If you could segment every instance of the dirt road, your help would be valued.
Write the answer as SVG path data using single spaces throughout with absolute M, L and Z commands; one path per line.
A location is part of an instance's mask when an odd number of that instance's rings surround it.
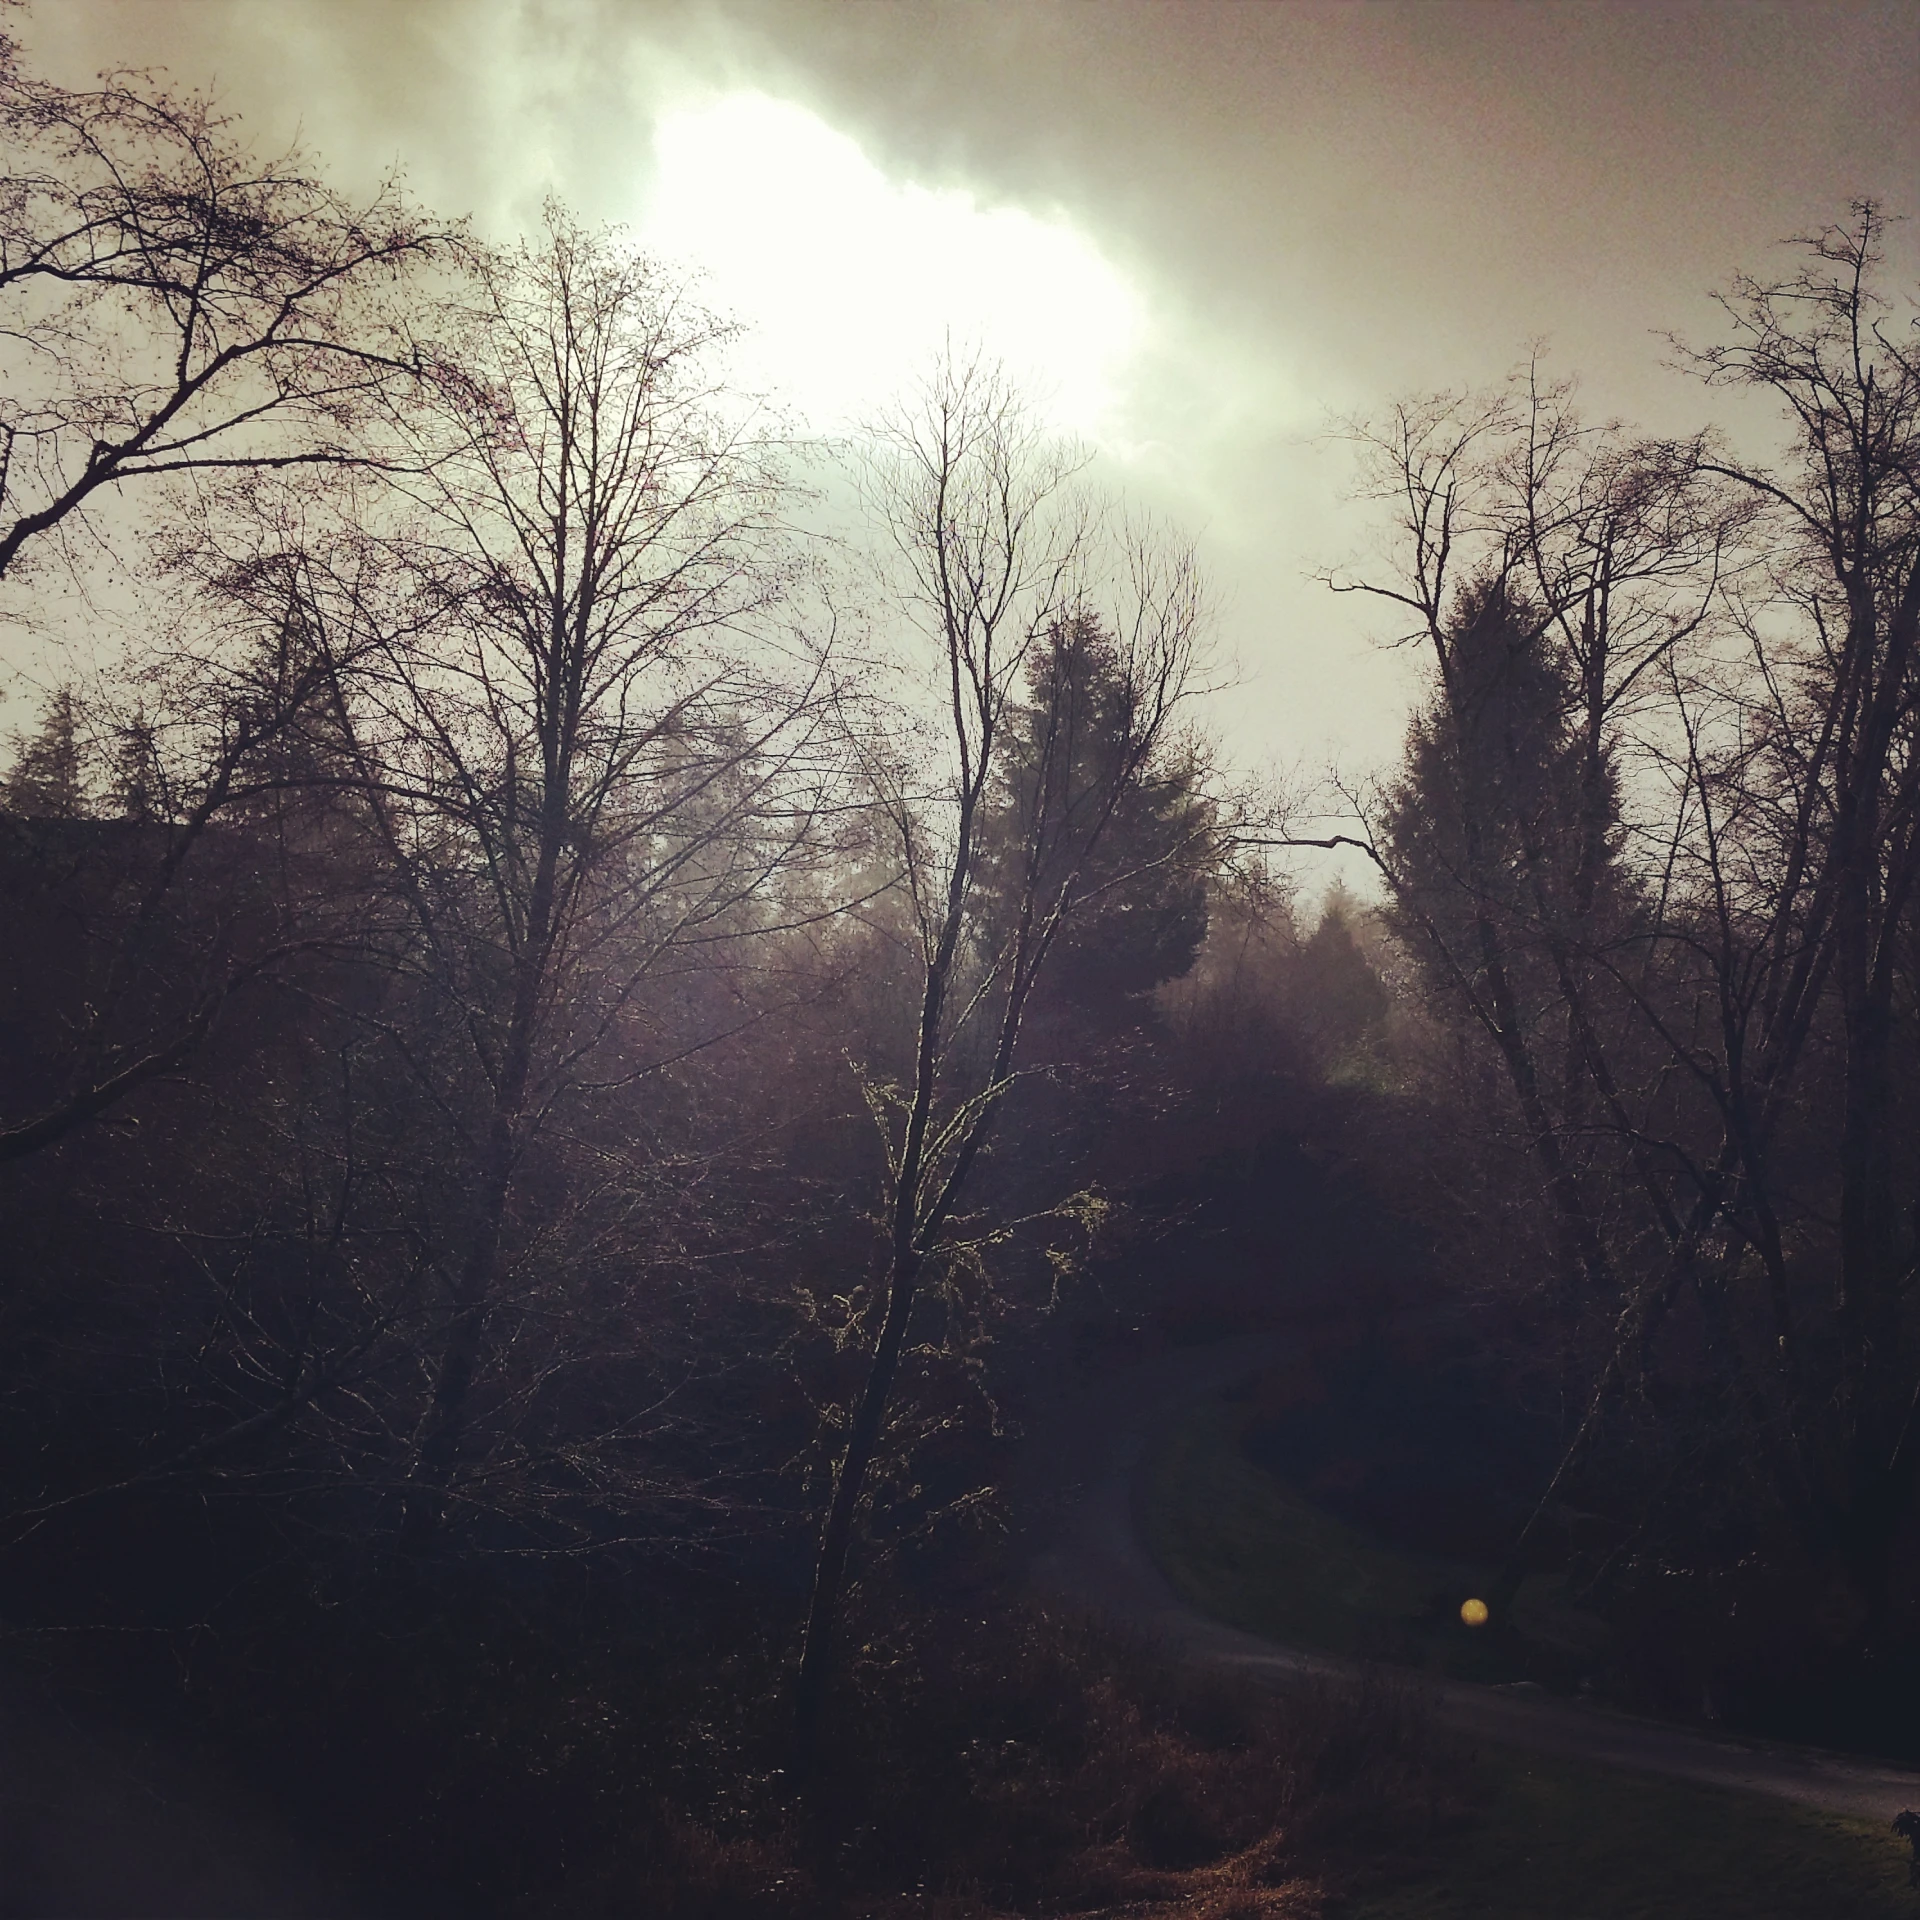
M 1165 1353 L 1085 1390 L 1034 1432 L 1015 1504 L 1033 1547 L 1032 1572 L 1038 1586 L 1152 1635 L 1187 1658 L 1258 1674 L 1346 1670 L 1339 1659 L 1284 1647 L 1206 1618 L 1180 1599 L 1151 1560 L 1134 1525 L 1133 1482 L 1148 1444 L 1182 1407 L 1277 1358 L 1285 1340 L 1272 1336 Z M 1531 1690 L 1438 1682 L 1436 1708 L 1446 1724 L 1492 1743 L 1768 1794 L 1878 1821 L 1920 1804 L 1920 1774 L 1808 1748 L 1708 1736 Z

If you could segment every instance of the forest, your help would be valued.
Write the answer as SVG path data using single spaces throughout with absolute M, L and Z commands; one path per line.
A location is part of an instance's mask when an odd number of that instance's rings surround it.
M 987 353 L 954 347 L 855 444 L 810 441 L 726 372 L 736 328 L 667 264 L 553 202 L 527 238 L 498 245 L 390 187 L 356 204 L 305 154 L 271 156 L 205 98 L 135 74 L 63 89 L 0 38 L 0 611 L 27 696 L 0 791 L 0 1654 L 15 1673 L 242 1777 L 314 1864 L 312 1911 L 562 1917 L 1332 1913 L 1476 1814 L 1419 1699 L 1390 1676 L 1272 1693 L 1211 1683 L 1027 1584 L 1042 1484 L 1083 1394 L 1159 1355 L 1284 1338 L 1312 1359 L 1254 1384 L 1245 1447 L 1349 1524 L 1483 1566 L 1488 1633 L 1534 1684 L 1674 1721 L 1920 1762 L 1920 374 L 1912 295 L 1881 272 L 1887 209 L 1861 201 L 1719 290 L 1719 331 L 1670 352 L 1773 423 L 1759 441 L 1595 419 L 1537 357 L 1500 386 L 1405 397 L 1329 428 L 1354 456 L 1354 563 L 1326 575 L 1424 675 L 1398 764 L 1299 792 L 1235 767 L 1208 728 L 1225 688 L 1201 549 L 1097 480 Z M 1519 1595 L 1552 1588 L 1593 1632 L 1572 1654 L 1514 1625 Z

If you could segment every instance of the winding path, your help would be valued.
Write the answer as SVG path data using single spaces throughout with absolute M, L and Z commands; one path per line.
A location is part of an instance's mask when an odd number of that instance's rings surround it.
M 1082 1391 L 1034 1430 L 1015 1503 L 1034 1549 L 1031 1574 L 1040 1588 L 1145 1632 L 1188 1659 L 1258 1675 L 1352 1671 L 1345 1661 L 1276 1644 L 1208 1618 L 1179 1598 L 1147 1553 L 1134 1524 L 1133 1482 L 1151 1440 L 1182 1407 L 1275 1359 L 1287 1344 L 1282 1336 L 1264 1336 L 1159 1355 Z M 1920 1807 L 1920 1774 L 1867 1760 L 1787 1744 L 1712 1737 L 1522 1687 L 1504 1688 L 1441 1680 L 1431 1684 L 1439 1716 L 1450 1727 L 1493 1743 L 1771 1795 L 1845 1814 L 1886 1821 L 1906 1807 Z

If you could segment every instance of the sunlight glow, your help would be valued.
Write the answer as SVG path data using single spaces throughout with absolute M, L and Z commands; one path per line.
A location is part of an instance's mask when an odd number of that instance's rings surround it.
M 741 370 L 791 402 L 820 431 L 842 431 L 884 404 L 922 374 L 946 337 L 1003 360 L 1058 427 L 1096 439 L 1146 331 L 1143 300 L 1090 241 L 1064 221 L 981 204 L 972 193 L 889 180 L 856 143 L 802 107 L 755 93 L 738 93 L 666 113 L 657 125 L 652 190 L 638 230 L 646 245 L 704 269 L 708 302 L 750 324 Z

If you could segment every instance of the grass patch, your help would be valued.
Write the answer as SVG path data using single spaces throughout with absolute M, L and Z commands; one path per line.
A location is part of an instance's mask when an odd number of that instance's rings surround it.
M 1337 1920 L 1913 1920 L 1904 1846 L 1879 1826 L 1767 1799 L 1552 1759 L 1504 1754 L 1483 1756 L 1471 1770 L 1484 1797 L 1478 1819 L 1445 1839 L 1437 1868 L 1413 1883 L 1336 1907 Z
M 1340 1920 L 1892 1920 L 1914 1920 L 1903 1844 L 1877 1826 L 1773 1800 L 1542 1757 L 1488 1751 L 1465 1769 L 1459 1783 L 1476 1806 L 1472 1820 L 1441 1830 L 1419 1879 L 1329 1909 Z M 1506 1633 L 1464 1628 L 1456 1614 L 1461 1599 L 1485 1586 L 1488 1568 L 1404 1551 L 1320 1510 L 1248 1458 L 1239 1441 L 1246 1408 L 1216 1397 L 1198 1404 L 1169 1429 L 1147 1462 L 1141 1485 L 1143 1531 L 1156 1558 L 1182 1597 L 1217 1618 L 1290 1644 L 1399 1663 L 1473 1681 L 1566 1677 L 1596 1646 L 1597 1624 L 1561 1606 L 1555 1583 L 1530 1581 Z
M 1211 1398 L 1198 1403 L 1166 1432 L 1148 1461 L 1142 1484 L 1143 1530 L 1153 1555 L 1183 1599 L 1217 1618 L 1286 1643 L 1412 1667 L 1453 1678 L 1491 1683 L 1529 1679 L 1558 1687 L 1570 1687 L 1604 1646 L 1604 1624 L 1565 1605 L 1559 1576 L 1532 1576 L 1522 1588 L 1510 1620 L 1483 1629 L 1467 1628 L 1458 1617 L 1462 1600 L 1487 1591 L 1491 1568 L 1405 1550 L 1327 1514 L 1249 1459 L 1239 1441 L 1244 1410 L 1228 1399 Z

